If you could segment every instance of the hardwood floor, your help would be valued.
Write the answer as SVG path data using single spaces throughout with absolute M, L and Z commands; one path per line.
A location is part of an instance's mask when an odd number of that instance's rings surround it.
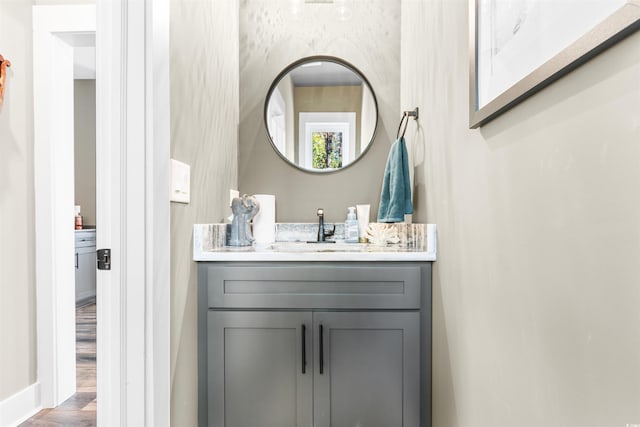
M 72 427 L 89 427 L 96 426 L 96 304 L 93 303 L 76 309 L 76 393 L 56 408 L 50 409 L 44 409 L 20 425 L 20 427 L 40 427 L 44 426 L 55 427 L 59 426 Z

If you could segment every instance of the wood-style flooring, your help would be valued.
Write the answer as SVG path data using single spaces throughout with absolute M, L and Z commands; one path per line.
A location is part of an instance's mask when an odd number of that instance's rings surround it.
M 96 426 L 96 304 L 93 303 L 76 309 L 76 393 L 56 408 L 50 409 L 44 409 L 20 425 L 20 427 L 40 427 L 44 426 L 53 427 L 61 426 L 70 427 L 89 427 Z

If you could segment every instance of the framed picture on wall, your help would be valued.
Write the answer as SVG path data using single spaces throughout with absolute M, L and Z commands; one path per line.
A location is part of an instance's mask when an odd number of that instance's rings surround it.
M 640 28 L 640 0 L 470 0 L 469 8 L 470 22 L 469 83 L 470 91 L 469 128 L 476 128 L 488 122 L 580 65 L 618 41 Z

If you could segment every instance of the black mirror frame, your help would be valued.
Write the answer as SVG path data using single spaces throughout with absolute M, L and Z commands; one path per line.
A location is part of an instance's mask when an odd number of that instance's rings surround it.
M 317 55 L 302 58 L 288 65 L 276 76 L 267 93 L 265 99 L 263 113 L 263 121 L 265 130 L 269 141 L 276 154 L 288 164 L 304 172 L 315 174 L 325 174 L 339 172 L 344 170 L 355 164 L 364 157 L 371 147 L 375 139 L 377 133 L 379 121 L 379 112 L 377 98 L 375 93 L 370 83 L 361 71 L 351 64 L 338 57 Z M 350 163 L 338 169 L 320 170 L 307 169 L 291 161 L 279 151 L 274 142 L 269 131 L 267 121 L 267 114 L 269 101 L 273 92 L 283 78 L 294 69 L 306 63 L 315 62 L 321 62 L 319 61 L 331 62 L 342 66 L 350 70 L 359 76 L 369 89 L 374 102 L 376 114 L 374 129 L 367 147 Z

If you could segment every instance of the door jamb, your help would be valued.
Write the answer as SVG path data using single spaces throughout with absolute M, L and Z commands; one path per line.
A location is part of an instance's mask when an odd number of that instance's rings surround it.
M 75 279 L 73 258 L 74 250 L 74 229 L 71 221 L 74 203 L 73 149 L 73 48 L 58 37 L 58 33 L 77 33 L 96 32 L 95 5 L 77 6 L 33 6 L 34 69 L 34 171 L 36 254 L 37 366 L 41 393 L 40 402 L 43 407 L 53 407 L 60 404 L 75 392 L 75 290 L 73 286 Z

